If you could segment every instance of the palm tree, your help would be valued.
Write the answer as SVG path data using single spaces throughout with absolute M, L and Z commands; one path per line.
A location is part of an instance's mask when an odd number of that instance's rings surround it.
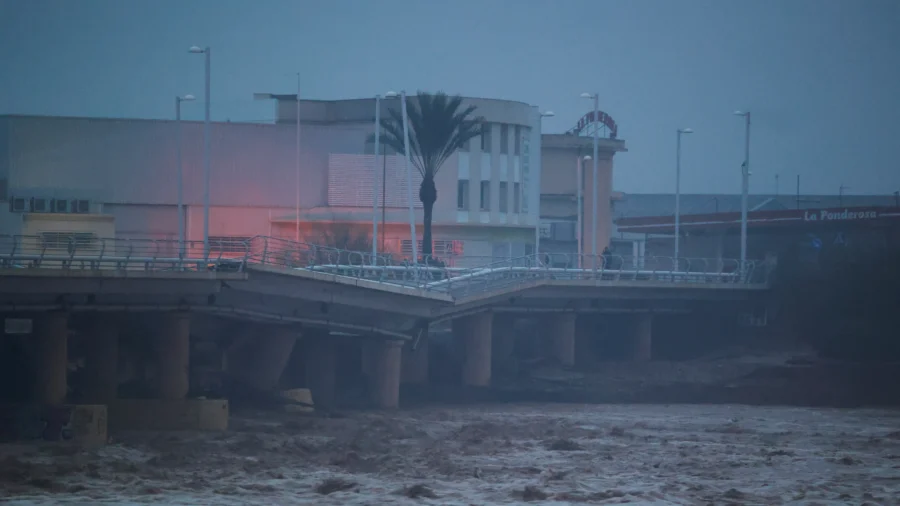
M 424 223 L 422 255 L 426 262 L 430 262 L 432 253 L 432 223 L 433 207 L 438 197 L 435 178 L 443 164 L 453 153 L 462 148 L 473 138 L 481 136 L 483 132 L 483 118 L 474 117 L 475 106 L 462 107 L 462 98 L 458 96 L 449 96 L 441 91 L 434 94 L 419 91 L 416 100 L 409 101 L 407 108 L 409 123 L 409 142 L 412 162 L 423 178 L 419 191 L 419 198 L 423 205 Z M 381 120 L 382 134 L 382 142 L 404 156 L 405 152 L 402 114 L 397 107 L 388 110 L 388 117 Z

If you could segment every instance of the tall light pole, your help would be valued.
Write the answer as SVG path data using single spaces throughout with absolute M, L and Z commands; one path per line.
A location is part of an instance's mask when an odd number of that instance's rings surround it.
M 412 254 L 414 264 L 418 263 L 417 252 L 417 242 L 412 185 L 412 175 L 410 161 L 410 155 L 407 108 L 406 93 L 404 89 L 401 93 L 402 118 L 403 124 L 405 158 L 407 178 L 407 191 Z
M 583 162 L 592 160 L 591 155 L 586 155 L 576 160 L 577 193 L 576 197 L 577 209 L 577 260 L 577 265 L 579 269 L 583 268 L 582 262 L 583 248 Z
M 181 103 L 185 101 L 192 101 L 196 98 L 192 95 L 188 94 L 184 96 L 176 96 L 175 101 L 176 127 L 176 133 L 177 137 L 176 142 L 177 188 L 177 202 L 178 222 L 179 244 L 179 258 L 185 257 L 185 222 L 183 196 L 183 179 L 182 156 L 182 141 L 181 118 Z
M 593 154 L 592 158 L 593 162 L 592 191 L 592 247 L 591 251 L 592 257 L 592 268 L 596 271 L 597 253 L 597 237 L 598 191 L 598 157 L 599 127 L 595 124 L 593 134 Z M 593 99 L 594 106 L 593 119 L 594 124 L 598 120 L 599 110 L 599 93 L 582 93 L 580 97 Z
M 536 208 L 538 208 L 535 231 L 535 245 L 534 250 L 535 258 L 540 259 L 539 253 L 541 220 L 540 213 L 540 181 L 538 181 L 538 200 Z M 545 111 L 539 113 L 538 134 L 542 134 L 542 119 L 546 117 L 552 117 L 556 115 L 553 111 Z
M 295 241 L 300 243 L 300 203 L 301 183 L 300 154 L 301 150 L 300 145 L 300 120 L 301 116 L 300 109 L 300 72 L 297 73 L 296 112 L 296 128 L 295 151 L 295 182 L 296 186 L 295 191 Z
M 742 192 L 741 215 L 741 239 L 740 258 L 742 273 L 746 263 L 747 243 L 748 197 L 750 168 L 750 135 L 751 115 L 749 111 L 734 111 L 735 115 L 745 117 L 745 159 L 742 165 Z
M 381 128 L 380 123 L 381 95 L 375 95 L 375 131 L 373 161 L 372 169 L 373 177 L 373 211 L 372 224 L 373 228 L 372 239 L 372 266 L 377 265 L 378 243 L 378 199 L 379 195 L 378 190 L 378 185 L 379 181 L 377 164 L 380 145 L 380 134 Z M 385 94 L 385 98 L 393 98 L 397 96 L 396 92 L 390 91 Z
M 204 255 L 209 254 L 209 232 L 210 198 L 210 59 L 211 51 L 209 46 L 202 48 L 193 45 L 189 50 L 190 53 L 205 55 L 205 104 L 204 127 L 204 221 L 203 225 L 204 243 Z
M 681 167 L 680 163 L 681 159 L 681 140 L 682 134 L 689 134 L 694 132 L 691 128 L 678 128 L 677 133 L 676 162 L 676 177 L 675 200 L 675 232 L 674 255 L 676 266 L 679 258 L 680 230 L 680 183 Z

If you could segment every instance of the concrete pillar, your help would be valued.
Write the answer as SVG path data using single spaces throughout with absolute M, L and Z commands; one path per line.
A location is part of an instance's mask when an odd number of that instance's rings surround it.
M 637 314 L 635 325 L 634 344 L 634 360 L 639 361 L 648 361 L 652 359 L 652 325 L 653 317 L 651 313 Z
M 454 338 L 463 343 L 464 349 L 464 355 L 462 375 L 463 384 L 469 386 L 489 386 L 491 378 L 491 347 L 492 339 L 491 335 L 493 314 L 489 312 L 485 312 L 455 319 L 452 323 Z
M 502 365 L 511 358 L 515 350 L 515 338 L 516 338 L 514 325 L 515 319 L 514 315 L 500 313 L 494 315 L 492 323 L 492 350 L 491 348 L 492 362 L 496 365 Z
M 160 327 L 155 342 L 157 349 L 157 362 L 156 395 L 161 399 L 173 400 L 186 398 L 189 390 L 190 319 L 189 313 L 183 312 L 167 313 L 161 315 Z
M 374 347 L 375 351 L 373 377 L 373 400 L 379 408 L 396 408 L 399 404 L 399 392 L 401 373 L 402 342 L 396 341 L 384 341 L 379 343 Z
M 304 333 L 306 369 L 306 386 L 310 389 L 314 405 L 319 409 L 330 409 L 334 407 L 335 393 L 335 345 L 327 329 L 314 329 Z
M 65 401 L 67 393 L 68 335 L 67 314 L 60 312 L 52 312 L 35 315 L 33 327 L 34 333 L 35 368 L 36 378 L 34 385 L 34 402 L 45 404 L 60 404 Z
M 596 345 L 595 341 L 599 339 L 598 330 L 598 323 L 595 315 L 585 314 L 581 314 L 576 317 L 574 335 L 575 333 L 575 349 L 579 350 L 575 356 L 575 365 L 581 368 L 592 368 L 596 365 L 597 357 L 595 351 Z
M 228 352 L 228 368 L 230 373 L 255 388 L 261 390 L 273 390 L 277 388 L 282 375 L 287 365 L 299 335 L 298 331 L 290 327 L 266 325 L 250 325 L 244 331 L 243 342 Z
M 548 322 L 548 335 L 552 357 L 564 366 L 570 367 L 574 365 L 575 361 L 575 337 L 576 313 L 562 313 L 553 315 Z
M 421 337 L 415 350 L 412 349 L 412 342 L 402 347 L 402 360 L 401 364 L 402 372 L 402 382 L 412 384 L 424 384 L 428 382 L 429 376 L 429 339 L 426 331 Z
M 118 387 L 119 323 L 116 318 L 106 314 L 102 314 L 95 317 L 86 330 L 83 337 L 83 342 L 85 353 L 84 381 L 83 386 L 84 399 L 85 403 L 102 404 L 107 404 L 116 399 Z
M 364 377 L 371 379 L 374 373 L 374 358 L 376 353 L 375 344 L 370 338 L 363 338 L 359 340 L 360 352 L 360 359 L 361 371 Z

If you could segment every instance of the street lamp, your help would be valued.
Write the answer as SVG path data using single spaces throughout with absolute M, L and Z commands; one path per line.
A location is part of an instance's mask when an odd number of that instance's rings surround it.
M 183 96 L 176 96 L 175 101 L 176 127 L 176 133 L 177 137 L 176 142 L 177 188 L 177 202 L 179 241 L 179 258 L 183 259 L 185 252 L 185 223 L 183 197 L 183 180 L 182 157 L 182 142 L 181 119 L 181 103 L 187 101 L 192 101 L 196 99 L 193 95 L 188 94 Z
M 681 138 L 682 134 L 689 134 L 694 132 L 691 128 L 678 128 L 677 133 L 676 164 L 676 177 L 675 200 L 675 233 L 674 254 L 675 264 L 677 269 L 679 255 L 680 233 L 680 180 L 681 168 L 680 164 L 681 156 Z
M 539 253 L 541 220 L 540 211 L 540 199 L 541 195 L 540 188 L 540 178 L 538 178 L 538 192 L 537 207 L 536 205 L 537 212 L 535 232 L 535 243 L 534 250 L 535 258 L 540 259 Z M 548 110 L 548 111 L 539 112 L 538 135 L 540 136 L 542 132 L 542 119 L 546 117 L 552 117 L 556 115 L 553 111 Z
M 296 118 L 295 163 L 295 241 L 300 242 L 300 220 L 301 166 L 300 121 L 301 117 L 300 106 L 300 73 L 296 73 L 297 80 L 296 99 Z M 269 93 L 254 93 L 254 100 L 264 100 L 275 99 L 276 95 Z
M 380 123 L 381 95 L 375 95 L 375 137 L 373 163 L 372 167 L 373 179 L 373 213 L 372 222 L 373 226 L 372 243 L 372 266 L 377 265 L 377 258 L 378 250 L 377 246 L 378 228 L 378 179 L 377 162 L 380 144 L 380 134 L 381 128 Z M 391 91 L 385 93 L 384 98 L 395 98 L 398 93 Z M 382 177 L 384 180 L 385 176 L 383 173 Z
M 592 247 L 591 252 L 593 259 L 593 269 L 596 270 L 597 252 L 597 225 L 598 203 L 598 156 L 599 128 L 594 124 L 593 141 L 593 156 L 592 207 Z M 580 94 L 582 98 L 593 99 L 594 107 L 593 122 L 597 121 L 599 113 L 599 93 L 585 93 Z
M 203 226 L 204 242 L 204 255 L 209 255 L 209 231 L 210 197 L 210 58 L 211 50 L 209 46 L 202 48 L 196 46 L 189 47 L 189 52 L 193 54 L 205 54 L 205 105 L 204 128 L 204 222 Z
M 742 272 L 745 267 L 747 246 L 747 230 L 748 196 L 750 169 L 750 135 L 751 115 L 749 111 L 744 112 L 739 110 L 734 112 L 735 115 L 745 117 L 745 159 L 742 165 L 742 192 L 741 215 L 741 236 L 740 259 Z
M 577 204 L 577 255 L 577 265 L 580 270 L 582 267 L 583 243 L 583 166 L 584 162 L 592 160 L 591 155 L 586 155 L 576 160 L 577 190 L 576 200 Z
M 405 158 L 407 178 L 407 191 L 411 240 L 411 248 L 414 265 L 418 262 L 417 251 L 417 238 L 416 234 L 412 184 L 412 175 L 410 163 L 410 154 L 406 92 L 404 89 L 401 93 L 402 118 L 403 124 Z

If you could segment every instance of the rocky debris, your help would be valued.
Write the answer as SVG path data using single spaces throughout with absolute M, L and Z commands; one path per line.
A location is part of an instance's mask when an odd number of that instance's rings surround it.
M 334 478 L 329 478 L 316 485 L 315 490 L 318 494 L 324 495 L 328 495 L 336 492 L 354 489 L 357 485 L 357 483 L 341 478 L 332 477 Z

